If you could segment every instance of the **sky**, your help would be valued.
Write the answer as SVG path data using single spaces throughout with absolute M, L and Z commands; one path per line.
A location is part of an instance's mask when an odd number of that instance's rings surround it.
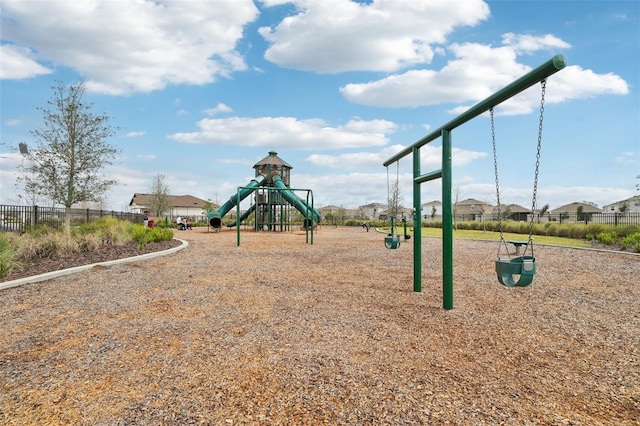
M 37 146 L 32 131 L 43 128 L 42 107 L 46 107 L 56 84 L 86 84 L 84 99 L 96 114 L 107 114 L 117 133 L 107 141 L 119 150 L 115 163 L 102 169 L 105 177 L 119 180 L 106 195 L 101 207 L 125 212 L 134 193 L 150 193 L 155 176 L 162 175 L 172 195 L 190 195 L 222 204 L 255 176 L 253 166 L 272 151 L 292 166 L 291 187 L 312 190 L 314 205 L 353 208 L 373 202 L 386 204 L 390 188 L 397 180 L 403 205 L 412 206 L 412 156 L 385 168 L 383 162 L 559 53 L 566 57 L 567 67 L 547 79 L 536 204 L 554 209 L 572 202 L 590 202 L 600 207 L 637 195 L 640 175 L 640 1 L 325 0 L 0 0 L 0 204 L 22 204 L 28 198 L 16 180 L 22 159 L 17 143 Z M 500 203 L 532 207 L 541 88 L 536 85 L 494 109 Z M 472 198 L 495 205 L 497 196 L 490 119 L 484 113 L 452 131 L 453 200 Z M 441 139 L 420 148 L 421 174 L 441 169 Z M 441 180 L 421 184 L 422 203 L 442 199 Z

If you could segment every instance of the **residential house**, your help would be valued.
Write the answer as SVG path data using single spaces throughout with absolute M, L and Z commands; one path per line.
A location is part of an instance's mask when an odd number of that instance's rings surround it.
M 334 205 L 329 205 L 317 209 L 321 214 L 324 223 L 334 224 L 335 223 L 340 223 L 346 220 L 358 218 L 360 217 L 360 211 L 357 209 L 348 209 L 343 207 L 339 207 Z
M 614 203 L 603 206 L 603 213 L 640 213 L 640 195 L 636 195 L 624 200 L 619 201 Z
M 377 203 L 372 203 L 358 207 L 364 219 L 373 220 L 377 220 L 382 212 L 386 212 L 387 204 Z
M 482 220 L 483 216 L 486 220 L 492 211 L 493 205 L 471 198 L 460 201 L 454 203 L 454 215 L 456 220 Z
M 438 200 L 434 200 L 430 202 L 421 205 L 421 214 L 423 220 L 442 220 L 442 202 Z
M 531 210 L 517 204 L 505 204 L 507 205 L 500 204 L 500 213 L 503 219 L 518 221 L 528 221 Z M 492 210 L 492 218 L 498 219 L 498 206 L 494 206 Z
M 196 221 L 206 221 L 205 207 L 208 201 L 189 195 L 168 195 L 169 203 L 172 207 L 167 211 L 162 214 L 163 217 L 176 218 L 180 216 L 191 218 Z M 152 194 L 135 193 L 132 198 L 129 204 L 130 210 L 135 213 L 142 213 L 148 209 L 150 199 Z M 220 206 L 213 204 L 213 209 Z
M 595 214 L 601 214 L 602 210 L 598 208 L 596 204 L 584 201 L 582 202 L 575 202 L 564 205 L 550 211 L 548 215 L 550 221 L 564 222 L 567 221 L 590 221 L 592 216 Z M 578 217 L 580 213 L 583 217 Z

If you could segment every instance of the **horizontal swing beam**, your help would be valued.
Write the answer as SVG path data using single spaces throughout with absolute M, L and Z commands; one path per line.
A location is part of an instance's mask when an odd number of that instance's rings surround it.
M 557 55 L 533 70 L 487 98 L 452 120 L 398 153 L 383 163 L 385 167 L 395 162 L 412 153 L 412 148 L 418 148 L 432 141 L 441 137 L 443 129 L 450 131 L 492 108 L 497 105 L 525 90 L 533 85 L 563 69 L 566 65 L 566 58 L 562 55 Z
M 442 169 L 440 169 L 414 178 L 414 183 L 419 184 L 429 181 L 441 178 L 442 176 Z

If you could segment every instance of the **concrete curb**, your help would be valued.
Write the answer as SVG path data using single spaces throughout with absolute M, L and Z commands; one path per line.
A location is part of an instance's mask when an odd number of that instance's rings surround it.
M 132 257 L 80 266 L 46 273 L 38 275 L 0 283 L 0 291 L 6 289 L 19 286 L 25 284 L 43 281 L 91 269 L 96 266 L 106 266 L 137 261 L 146 260 L 175 253 L 176 252 L 188 247 L 188 242 L 182 239 L 174 238 L 182 243 L 181 245 L 164 251 L 149 253 Z

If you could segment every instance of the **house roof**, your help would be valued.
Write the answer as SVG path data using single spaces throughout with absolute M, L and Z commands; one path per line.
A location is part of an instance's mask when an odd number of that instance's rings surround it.
M 604 207 L 604 208 L 616 205 L 621 205 L 627 203 L 636 202 L 640 202 L 640 195 L 636 195 L 629 198 L 619 201 L 608 204 L 605 206 Z
M 360 206 L 360 208 L 374 208 L 385 207 L 388 205 L 383 203 L 373 202 L 375 203 L 371 203 L 364 205 Z
M 567 204 L 559 207 L 551 211 L 550 213 L 576 213 L 578 209 L 581 205 L 583 213 L 600 213 L 603 211 L 595 205 L 590 203 L 584 202 L 572 202 L 574 203 Z
M 172 207 L 180 207 L 203 208 L 208 201 L 189 195 L 168 195 L 169 200 Z M 130 201 L 129 206 L 148 206 L 151 198 L 152 194 L 135 193 Z M 217 207 L 214 203 L 213 207 Z
M 328 206 L 324 206 L 317 209 L 322 212 L 327 211 L 337 211 L 342 208 L 341 207 L 334 205 L 326 205 Z
M 454 203 L 460 206 L 461 205 L 489 205 L 490 207 L 490 204 L 478 200 L 476 199 L 470 198 Z
M 515 204 L 511 204 L 503 205 L 501 204 L 500 208 L 501 212 L 504 212 L 508 210 L 512 213 L 529 213 L 532 211 L 531 210 L 522 206 Z M 497 206 L 494 206 L 493 209 L 494 212 L 497 212 Z

